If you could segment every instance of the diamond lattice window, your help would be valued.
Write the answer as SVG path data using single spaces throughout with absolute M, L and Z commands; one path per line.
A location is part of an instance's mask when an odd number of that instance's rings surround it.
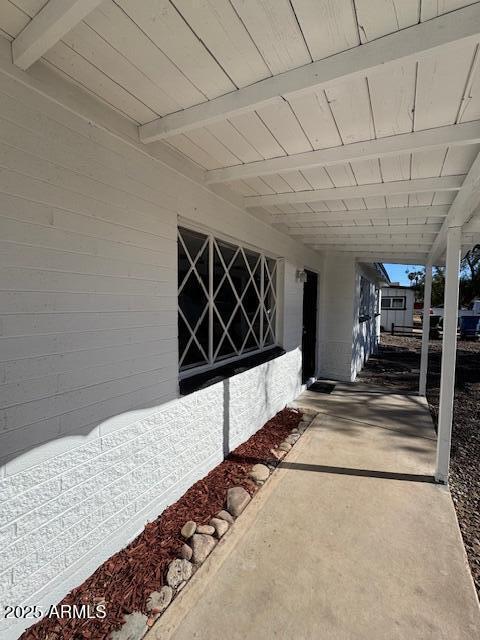
M 276 343 L 276 322 L 277 300 L 276 281 L 277 261 L 260 253 L 190 230 L 179 228 L 178 239 L 178 314 L 180 370 L 212 366 L 221 361 L 260 351 Z

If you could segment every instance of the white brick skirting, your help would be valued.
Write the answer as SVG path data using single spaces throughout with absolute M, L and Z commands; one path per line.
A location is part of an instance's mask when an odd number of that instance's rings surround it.
M 3 480 L 0 486 L 0 517 L 3 524 L 0 534 L 3 552 L 0 562 L 1 601 L 6 604 L 36 604 L 45 607 L 55 603 L 113 553 L 121 548 L 166 507 L 180 497 L 191 484 L 202 477 L 223 459 L 224 438 L 228 439 L 231 451 L 259 429 L 263 424 L 297 396 L 301 388 L 301 352 L 297 349 L 204 390 L 154 408 L 148 416 L 72 450 Z M 2 637 L 15 638 L 28 624 L 16 624 L 10 628 L 3 619 L 4 630 Z

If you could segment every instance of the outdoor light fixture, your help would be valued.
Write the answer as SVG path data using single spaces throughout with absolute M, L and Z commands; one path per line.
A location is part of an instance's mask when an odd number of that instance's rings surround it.
M 301 283 L 306 283 L 307 279 L 307 274 L 305 270 L 297 270 L 296 273 L 296 280 Z

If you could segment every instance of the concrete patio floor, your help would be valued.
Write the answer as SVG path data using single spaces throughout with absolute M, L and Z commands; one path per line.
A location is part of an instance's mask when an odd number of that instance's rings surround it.
M 480 613 L 449 490 L 432 482 L 435 459 L 435 435 L 426 402 L 421 397 L 389 394 L 384 390 L 361 384 L 338 385 L 331 395 L 305 392 L 297 403 L 321 412 L 273 476 L 161 620 L 148 635 L 148 640 L 225 640 L 281 639 L 304 640 L 471 640 L 480 638 Z

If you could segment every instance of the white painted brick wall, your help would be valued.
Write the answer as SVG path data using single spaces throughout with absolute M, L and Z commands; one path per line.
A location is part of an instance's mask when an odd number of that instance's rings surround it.
M 86 557 L 94 568 L 119 548 L 108 540 L 127 521 L 135 524 L 135 533 L 142 529 L 147 517 L 155 517 L 167 505 L 180 496 L 188 485 L 222 460 L 223 452 L 224 415 L 228 414 L 230 449 L 236 447 L 254 433 L 271 417 L 297 396 L 300 390 L 301 353 L 299 349 L 189 396 L 166 403 L 142 420 L 49 461 L 60 472 L 48 480 L 49 464 L 25 470 L 3 481 L 0 520 L 6 524 L 0 532 L 7 546 L 0 562 L 0 581 L 5 588 L 1 596 L 4 602 L 32 604 L 40 602 L 46 605 L 56 602 L 63 592 L 56 588 L 65 581 L 66 573 L 70 573 L 69 587 L 79 582 L 72 568 Z M 181 480 L 191 478 L 186 486 Z
M 228 416 L 230 449 L 241 443 L 298 394 L 300 388 L 301 288 L 291 275 L 308 259 L 313 268 L 319 257 L 295 241 L 161 164 L 136 148 L 6 76 L 0 75 L 0 148 L 5 149 L 0 187 L 0 516 L 2 604 L 50 604 L 58 601 L 133 537 L 150 521 L 223 458 L 224 414 Z M 288 311 L 284 319 L 286 355 L 228 380 L 229 409 L 224 408 L 225 384 L 219 384 L 185 398 L 177 399 L 178 374 L 177 355 L 176 245 L 177 214 L 286 259 L 286 288 L 283 295 Z M 8 628 L 2 619 L 1 638 L 16 638 L 24 625 Z

